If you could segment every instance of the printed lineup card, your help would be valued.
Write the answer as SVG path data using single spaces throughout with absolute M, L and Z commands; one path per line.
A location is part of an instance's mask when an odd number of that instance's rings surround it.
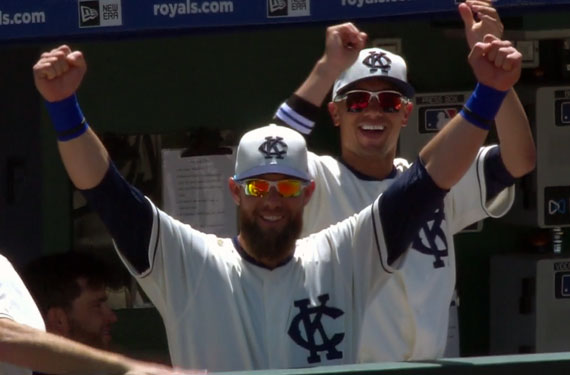
M 162 158 L 163 208 L 168 214 L 202 232 L 215 234 L 221 237 L 231 237 L 237 234 L 237 215 L 236 207 L 228 188 L 228 178 L 233 175 L 235 160 L 235 148 L 232 148 L 232 155 L 212 155 L 181 157 L 184 149 L 162 149 Z

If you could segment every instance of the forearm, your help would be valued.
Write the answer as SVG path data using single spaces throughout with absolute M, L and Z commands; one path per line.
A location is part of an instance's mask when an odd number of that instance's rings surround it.
M 504 165 L 512 176 L 516 178 L 520 177 L 528 173 L 534 169 L 536 161 L 536 152 L 532 134 L 530 129 L 529 122 L 523 107 L 514 89 L 511 89 L 504 101 L 496 117 L 496 127 L 500 143 L 501 155 Z
M 72 95 L 62 100 L 46 103 L 49 114 L 57 134 L 59 150 L 65 167 L 71 180 L 77 188 L 84 189 L 92 188 L 98 184 L 106 173 L 109 163 L 109 157 L 105 148 L 97 136 L 91 130 L 79 106 L 76 96 Z
M 507 93 L 479 83 L 462 110 L 420 151 L 420 158 L 424 163 L 429 174 L 437 185 L 443 189 L 449 189 L 458 182 L 468 169 L 477 154 L 487 135 L 489 128 L 499 109 Z
M 325 56 L 318 60 L 308 77 L 303 83 L 295 92 L 296 95 L 316 106 L 320 106 L 330 90 L 335 81 L 342 72 L 327 60 L 329 59 Z
M 58 147 L 63 163 L 71 180 L 76 187 L 83 190 L 92 188 L 98 185 L 105 175 L 109 167 L 109 156 L 105 148 L 95 133 L 89 128 L 85 133 L 78 137 L 68 141 L 58 141 Z
M 125 374 L 129 369 L 132 361 L 122 356 L 97 350 L 64 338 L 21 325 L 8 319 L 0 319 L 0 361 L 46 373 L 57 374 Z
M 461 116 L 455 116 L 420 152 L 420 157 L 423 162 L 428 173 L 432 178 L 436 185 L 442 189 L 449 189 L 459 181 L 471 165 L 486 137 L 488 132 L 469 123 L 466 119 Z

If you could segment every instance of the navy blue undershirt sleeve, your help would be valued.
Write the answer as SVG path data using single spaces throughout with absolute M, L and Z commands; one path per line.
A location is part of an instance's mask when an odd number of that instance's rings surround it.
M 388 264 L 392 264 L 396 260 L 407 250 L 423 224 L 429 219 L 438 208 L 443 210 L 443 200 L 448 191 L 438 187 L 430 176 L 419 158 L 410 168 L 400 175 L 382 195 L 379 201 L 379 209 L 388 255 Z
M 486 185 L 486 200 L 489 200 L 493 198 L 502 190 L 514 184 L 515 179 L 506 168 L 500 154 L 500 147 L 495 147 L 490 149 L 485 156 L 484 165 L 484 170 Z
M 91 189 L 81 191 L 92 209 L 97 212 L 109 231 L 122 255 L 128 260 L 140 274 L 149 269 L 148 251 L 152 227 L 153 218 L 152 205 L 137 188 L 128 183 L 118 171 L 112 161 L 108 170 L 100 184 Z

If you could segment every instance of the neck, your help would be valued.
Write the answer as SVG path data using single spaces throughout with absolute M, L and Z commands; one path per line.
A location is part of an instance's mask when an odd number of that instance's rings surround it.
M 240 233 L 237 237 L 238 242 L 242 250 L 251 258 L 257 263 L 265 268 L 272 270 L 282 265 L 294 254 L 295 248 L 294 246 L 286 253 L 280 256 L 260 256 L 255 254 L 251 249 L 243 235 Z
M 344 150 L 341 157 L 344 162 L 353 169 L 364 175 L 380 180 L 386 178 L 392 171 L 394 167 L 393 164 L 395 155 L 391 155 L 380 157 L 377 155 L 358 155 Z

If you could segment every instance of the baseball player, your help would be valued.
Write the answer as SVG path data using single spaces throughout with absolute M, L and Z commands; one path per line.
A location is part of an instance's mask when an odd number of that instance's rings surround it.
M 469 168 L 488 132 L 488 123 L 495 115 L 508 91 L 520 76 L 521 56 L 508 42 L 489 37 L 484 42 L 476 44 L 468 58 L 480 83 L 472 98 L 470 106 L 453 119 L 420 153 L 421 162 L 415 163 L 369 206 L 345 220 L 318 233 L 298 241 L 304 208 L 316 187 L 308 173 L 307 150 L 303 137 L 292 129 L 271 125 L 250 131 L 242 137 L 238 146 L 234 176 L 228 180 L 230 192 L 239 209 L 240 232 L 233 238 L 223 238 L 200 232 L 168 216 L 121 177 L 95 133 L 90 129 L 75 96 L 87 67 L 82 53 L 63 46 L 43 54 L 34 67 L 35 85 L 46 101 L 58 137 L 60 153 L 70 178 L 100 215 L 114 238 L 119 255 L 158 309 L 165 323 L 172 361 L 177 366 L 223 371 L 300 367 L 355 363 L 364 308 L 394 271 L 417 230 L 442 206 L 445 194 Z
M 68 374 L 159 375 L 182 375 L 182 372 L 176 372 L 163 366 L 146 363 L 129 359 L 120 355 L 95 349 L 89 347 L 50 333 L 46 333 L 42 318 L 33 300 L 24 284 L 10 263 L 4 256 L 0 255 L 0 375 L 31 375 L 33 370 L 51 374 Z
M 281 105 L 274 119 L 307 135 L 312 130 L 322 101 L 333 85 L 332 101 L 327 105 L 334 124 L 340 128 L 341 159 L 309 153 L 309 170 L 316 183 L 316 189 L 304 213 L 303 237 L 337 222 L 368 205 L 380 192 L 384 191 L 410 165 L 405 159 L 395 158 L 400 128 L 405 126 L 412 107 L 413 87 L 407 82 L 405 61 L 399 56 L 378 48 L 362 49 L 367 36 L 351 24 L 341 24 L 327 29 L 325 53 L 306 80 L 291 98 Z M 482 147 L 468 172 L 446 197 L 443 206 L 417 234 L 403 263 L 372 303 L 365 317 L 359 361 L 369 362 L 433 359 L 443 356 L 446 345 L 450 303 L 455 289 L 455 255 L 453 235 L 468 225 L 487 217 L 499 217 L 507 212 L 514 199 L 513 179 L 523 176 L 534 168 L 535 149 L 527 118 L 515 92 L 510 90 L 495 121 L 501 145 Z M 495 9 L 487 1 L 468 1 L 458 6 L 464 21 L 468 43 L 472 47 L 488 33 L 500 35 L 503 29 Z M 475 13 L 479 21 L 474 20 Z
M 112 340 L 111 328 L 117 321 L 117 316 L 107 303 L 108 297 L 107 290 L 117 284 L 111 270 L 104 261 L 86 252 L 70 251 L 65 253 L 47 255 L 30 262 L 20 273 L 27 287 L 34 299 L 43 317 L 47 331 L 99 349 L 110 349 Z

